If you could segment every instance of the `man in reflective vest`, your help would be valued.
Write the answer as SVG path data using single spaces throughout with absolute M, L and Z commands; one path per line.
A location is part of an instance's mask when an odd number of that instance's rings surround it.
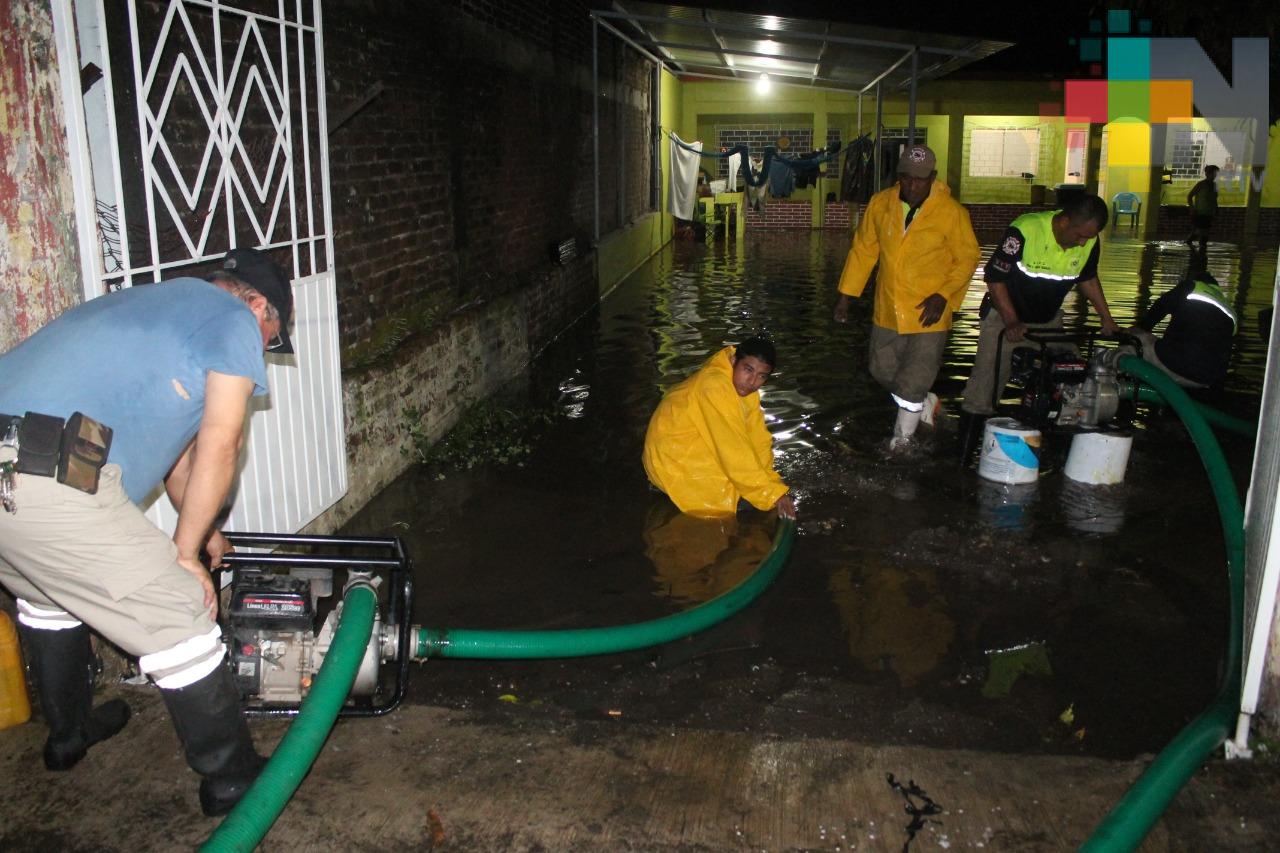
M 860 296 L 877 264 L 875 301 L 869 347 L 869 369 L 874 379 L 889 392 L 898 409 L 889 448 L 896 452 L 910 450 L 918 424 L 931 424 L 938 409 L 938 398 L 930 391 L 940 366 L 953 312 L 960 307 L 981 254 L 967 210 L 952 197 L 947 186 L 937 179 L 935 153 L 924 145 L 908 145 L 899 159 L 897 184 L 872 197 L 860 222 L 838 284 L 839 295 L 834 314 L 836 322 L 847 322 L 850 298 Z
M 1227 375 L 1233 339 L 1237 328 L 1237 318 L 1214 277 L 1200 268 L 1194 271 L 1155 301 L 1137 325 L 1129 331 L 1143 343 L 1143 359 L 1160 368 L 1180 385 L 1191 388 L 1203 388 L 1220 384 Z M 1157 339 L 1152 331 L 1167 315 L 1169 322 L 1163 336 Z
M 1095 195 L 1082 195 L 1060 209 L 1020 215 L 1006 230 L 984 270 L 988 290 L 980 308 L 980 331 L 974 366 L 964 390 L 962 410 L 973 417 L 994 414 L 995 404 L 1008 379 L 1013 349 L 1032 345 L 1023 340 L 1028 331 L 1063 331 L 1062 303 L 1072 288 L 1078 287 L 1099 314 L 1103 334 L 1117 333 L 1097 273 L 1100 250 L 1097 237 L 1108 221 L 1107 205 Z M 996 350 L 1003 335 L 999 366 Z

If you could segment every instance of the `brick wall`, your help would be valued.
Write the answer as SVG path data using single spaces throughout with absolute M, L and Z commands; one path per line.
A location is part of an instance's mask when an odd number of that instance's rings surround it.
M 1220 207 L 1214 219 L 1210 234 L 1211 241 L 1238 243 L 1243 241 L 1246 209 L 1242 207 Z M 1160 210 L 1160 218 L 1157 237 L 1161 240 L 1180 241 L 1187 237 L 1191 227 L 1191 215 L 1185 205 L 1163 205 Z M 1258 232 L 1254 244 L 1271 247 L 1280 241 L 1280 208 L 1262 208 L 1259 212 Z
M 796 155 L 813 150 L 813 127 L 784 127 L 777 124 L 747 124 L 749 125 L 716 126 L 716 145 L 718 149 L 725 149 L 744 143 L 752 156 L 763 157 L 765 147 L 777 147 L 778 140 L 784 137 L 790 141 L 785 153 Z M 703 165 L 719 179 L 728 178 L 728 160 L 724 160 L 704 161 Z M 708 163 L 715 163 L 714 169 L 708 167 Z
M 849 232 L 851 220 L 851 204 L 846 202 L 826 202 L 824 211 L 823 229 Z
M 805 201 L 777 200 L 769 199 L 764 206 L 763 211 L 758 212 L 747 206 L 746 225 L 747 230 L 762 229 L 810 229 L 812 225 L 811 202 Z
M 406 408 L 421 412 L 421 424 L 427 436 L 442 437 L 469 406 L 500 389 L 523 371 L 531 356 L 541 350 L 573 319 L 590 309 L 598 297 L 593 255 L 541 271 L 529 287 L 459 312 L 447 323 L 419 336 L 385 363 L 343 378 L 343 397 L 348 450 L 349 490 L 342 500 L 309 526 L 311 532 L 335 530 L 406 468 L 407 460 L 400 450 L 409 444 Z
M 349 496 L 312 526 L 331 530 L 404 469 L 405 407 L 420 409 L 427 436 L 439 439 L 466 407 L 520 374 L 533 354 L 596 301 L 595 255 L 587 249 L 593 228 L 591 29 L 587 3 L 331 0 L 324 5 L 329 116 L 339 116 L 380 83 L 383 92 L 329 137 L 341 341 L 345 347 L 367 346 L 389 324 L 406 317 L 438 318 L 377 364 L 344 377 L 351 483 Z M 601 233 L 606 234 L 650 211 L 651 154 L 649 144 L 651 64 L 602 31 L 600 38 Z M 583 256 L 563 268 L 549 263 L 550 244 L 575 236 Z
M 1051 209 L 1052 205 L 1004 204 L 964 204 L 969 212 L 972 225 L 980 239 L 995 240 L 1014 219 L 1026 213 Z

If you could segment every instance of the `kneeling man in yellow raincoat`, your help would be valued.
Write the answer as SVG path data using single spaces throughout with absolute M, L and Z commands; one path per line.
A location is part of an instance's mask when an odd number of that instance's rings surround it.
M 795 518 L 795 507 L 788 488 L 774 470 L 770 435 L 766 427 L 758 391 L 777 364 L 773 344 L 761 338 L 752 338 L 734 347 L 726 347 L 714 355 L 693 375 L 668 392 L 649 421 L 642 460 L 651 483 L 667 494 L 682 512 L 701 514 L 735 513 L 740 498 L 763 510 L 775 509 L 781 517 Z

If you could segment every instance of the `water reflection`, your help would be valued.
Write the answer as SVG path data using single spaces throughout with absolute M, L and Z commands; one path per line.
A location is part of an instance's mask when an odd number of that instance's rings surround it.
M 831 573 L 829 588 L 839 613 L 852 658 L 868 671 L 892 673 L 903 687 L 913 686 L 935 669 L 946 656 L 955 634 L 955 625 L 947 611 L 946 601 L 939 589 L 934 570 L 872 565 L 856 570 L 847 568 Z
M 979 478 L 975 487 L 977 503 L 981 520 L 990 528 L 997 531 L 1021 531 L 1026 528 L 1032 518 L 1031 509 L 1037 497 L 1038 483 L 1014 484 L 999 483 Z
M 646 520 L 643 538 L 646 556 L 653 564 L 657 589 L 661 595 L 683 605 L 699 604 L 730 590 L 751 574 L 769 552 L 772 545 L 772 520 L 767 514 L 755 513 L 707 517 L 699 517 L 679 512 L 669 501 L 654 507 Z
M 1122 485 L 1093 485 L 1081 483 L 1064 476 L 1061 480 L 1060 491 L 1060 510 L 1068 527 L 1078 532 L 1093 535 L 1105 535 L 1118 533 L 1124 527 L 1128 490 Z

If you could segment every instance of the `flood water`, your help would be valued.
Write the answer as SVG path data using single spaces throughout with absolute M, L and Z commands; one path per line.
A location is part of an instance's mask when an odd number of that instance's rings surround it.
M 966 748 L 1127 756 L 1156 751 L 1207 704 L 1216 687 L 1226 628 L 1225 558 L 1217 514 L 1199 459 L 1174 415 L 1141 410 L 1125 484 L 1083 488 L 1060 475 L 1063 448 L 1048 447 L 1039 483 L 1007 487 L 982 480 L 954 452 L 957 399 L 972 362 L 981 282 L 975 280 L 955 325 L 936 389 L 950 413 L 910 460 L 886 454 L 894 404 L 866 373 L 870 297 L 856 301 L 848 325 L 833 324 L 834 289 L 848 248 L 848 237 L 793 232 L 749 237 L 743 244 L 669 245 L 545 351 L 510 396 L 561 413 L 525 467 L 436 476 L 418 468 L 401 477 L 345 527 L 350 534 L 402 536 L 415 560 L 419 587 L 415 622 L 433 627 L 551 629 L 631 623 L 684 609 L 728 589 L 750 572 L 769 547 L 773 518 L 755 511 L 712 522 L 683 516 L 648 486 L 639 459 L 647 419 L 662 395 L 723 345 L 763 331 L 776 341 L 780 363 L 764 394 L 779 470 L 798 495 L 800 526 L 788 565 L 773 587 L 746 611 L 698 636 L 655 649 L 601 658 L 534 662 L 436 661 L 414 669 L 409 701 L 469 708 L 540 725 L 578 718 Z M 1232 377 L 1214 404 L 1241 415 L 1255 411 L 1265 357 L 1256 314 L 1271 301 L 1276 253 L 1215 244 L 1208 261 L 1241 317 Z M 1186 246 L 1111 239 L 1104 247 L 1100 277 L 1117 321 L 1125 326 L 1184 272 Z M 1226 434 L 1222 443 L 1242 488 L 1247 481 L 1252 446 Z M 1072 330 L 1097 324 L 1074 293 L 1065 305 Z

